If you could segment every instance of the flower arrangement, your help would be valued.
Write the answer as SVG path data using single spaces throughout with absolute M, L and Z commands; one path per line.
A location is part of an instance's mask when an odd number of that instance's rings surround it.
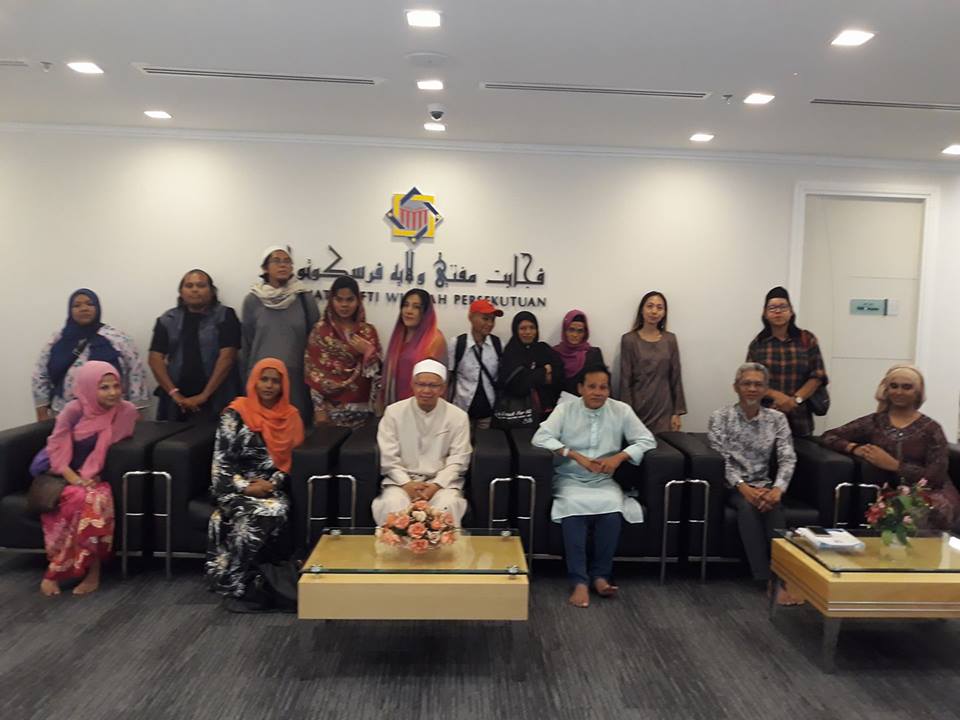
M 903 485 L 896 487 L 885 485 L 876 500 L 867 510 L 866 519 L 870 527 L 881 532 L 882 543 L 889 546 L 895 541 L 904 546 L 909 545 L 908 537 L 916 534 L 919 525 L 923 524 L 931 507 L 926 479 L 922 479 L 913 485 Z
M 444 545 L 452 545 L 457 537 L 452 514 L 430 506 L 426 500 L 418 500 L 410 505 L 402 512 L 389 514 L 384 524 L 375 531 L 378 541 L 387 545 L 405 548 L 416 554 L 421 554 Z

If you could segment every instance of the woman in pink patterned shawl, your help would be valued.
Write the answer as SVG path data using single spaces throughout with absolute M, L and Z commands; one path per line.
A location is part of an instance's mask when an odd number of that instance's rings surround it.
M 110 485 L 100 479 L 110 445 L 132 435 L 138 415 L 134 404 L 123 400 L 118 371 L 111 364 L 93 360 L 79 368 L 75 388 L 76 399 L 68 403 L 57 417 L 56 424 L 44 448 L 34 460 L 30 470 L 35 476 L 45 473 L 64 477 L 67 483 L 62 492 L 57 509 L 40 515 L 49 565 L 41 584 L 41 591 L 48 596 L 60 594 L 60 581 L 83 578 L 73 592 L 80 595 L 95 591 L 99 585 L 101 563 L 111 556 L 114 531 L 114 507 Z

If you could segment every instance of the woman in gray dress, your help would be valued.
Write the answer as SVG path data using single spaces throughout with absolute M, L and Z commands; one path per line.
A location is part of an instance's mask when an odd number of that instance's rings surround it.
M 631 331 L 623 335 L 621 340 L 620 399 L 630 405 L 646 427 L 655 433 L 681 430 L 681 415 L 687 413 L 682 383 L 679 350 L 676 336 L 667 330 L 667 300 L 660 291 L 651 291 L 644 295 L 639 305 L 636 320 Z
M 313 414 L 311 401 L 304 374 L 304 355 L 310 331 L 320 318 L 320 311 L 310 291 L 295 275 L 292 257 L 289 248 L 274 246 L 265 250 L 261 257 L 262 281 L 253 285 L 242 306 L 242 347 L 243 369 L 247 376 L 258 361 L 265 358 L 281 359 L 287 369 L 290 382 L 290 402 L 298 409 L 305 424 L 310 424 Z

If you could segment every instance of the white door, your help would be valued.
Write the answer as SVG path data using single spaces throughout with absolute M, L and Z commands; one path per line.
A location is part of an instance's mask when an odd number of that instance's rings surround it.
M 924 205 L 922 200 L 817 195 L 806 196 L 801 298 L 797 324 L 817 335 L 828 373 L 831 409 L 825 418 L 818 418 L 816 433 L 876 410 L 874 393 L 886 369 L 898 362 L 913 362 L 916 342 Z M 852 313 L 851 300 L 885 301 L 888 315 Z

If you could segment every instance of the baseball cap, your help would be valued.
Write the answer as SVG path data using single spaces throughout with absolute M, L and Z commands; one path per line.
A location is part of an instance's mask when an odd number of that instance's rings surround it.
M 487 299 L 479 299 L 472 302 L 469 309 L 469 313 L 491 314 L 501 318 L 504 314 L 502 310 L 498 309 Z

